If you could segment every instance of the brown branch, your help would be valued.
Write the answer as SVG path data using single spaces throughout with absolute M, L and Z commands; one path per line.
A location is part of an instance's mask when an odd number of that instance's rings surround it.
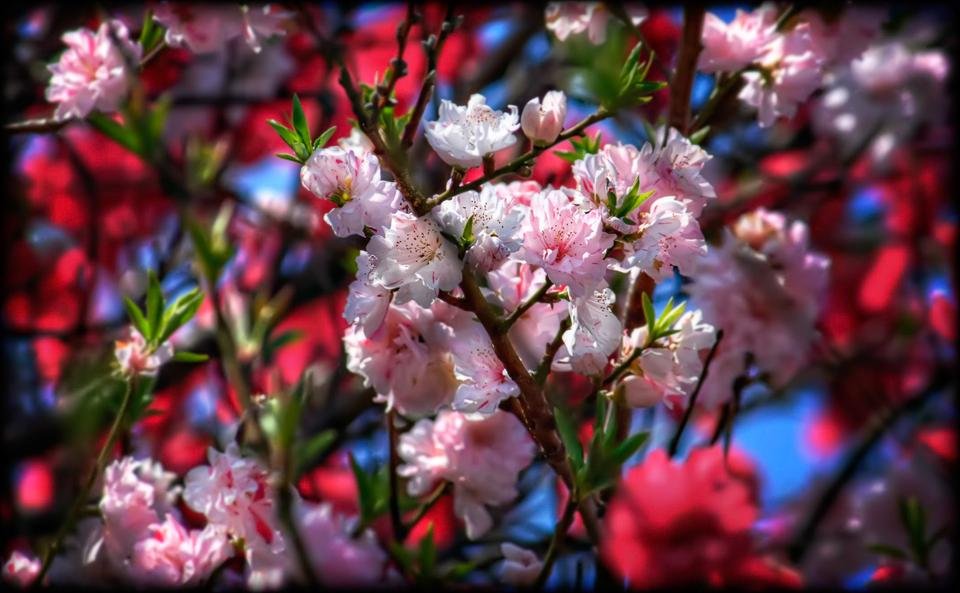
M 701 39 L 702 30 L 705 13 L 705 8 L 700 5 L 690 5 L 685 8 L 681 47 L 676 70 L 670 86 L 670 104 L 668 120 L 669 124 L 683 134 L 687 134 L 690 115 L 690 98 L 699 54 L 702 48 Z
M 692 393 L 683 417 L 675 433 L 670 442 L 668 449 L 668 457 L 673 458 L 677 452 L 682 435 L 691 417 L 700 391 L 707 377 L 709 368 L 716 353 L 723 336 L 723 329 L 717 330 L 715 341 L 706 358 L 697 383 Z

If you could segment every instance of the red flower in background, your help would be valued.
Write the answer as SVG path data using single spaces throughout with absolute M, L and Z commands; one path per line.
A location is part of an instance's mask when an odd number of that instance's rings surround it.
M 702 584 L 717 586 L 737 584 L 762 584 L 772 581 L 766 565 L 753 551 L 750 530 L 758 514 L 753 472 L 746 469 L 741 462 L 729 470 L 722 449 L 718 447 L 694 450 L 684 462 L 671 461 L 663 450 L 652 451 L 641 464 L 630 469 L 610 502 L 605 520 L 607 533 L 600 553 L 609 567 L 633 588 Z

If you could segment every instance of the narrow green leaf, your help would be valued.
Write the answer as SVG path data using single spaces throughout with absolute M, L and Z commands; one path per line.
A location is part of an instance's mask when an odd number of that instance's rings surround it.
M 467 220 L 460 238 L 460 244 L 465 248 L 469 247 L 473 243 L 475 239 L 473 231 L 474 221 L 474 215 L 471 215 Z
M 299 478 L 314 462 L 318 458 L 327 451 L 337 438 L 337 432 L 332 429 L 327 429 L 313 436 L 300 446 L 294 450 L 294 478 Z
M 98 112 L 94 112 L 87 117 L 87 121 L 96 129 L 128 150 L 136 154 L 141 154 L 141 143 L 136 133 L 131 129 L 113 120 L 111 117 Z
M 692 144 L 699 145 L 703 140 L 709 133 L 711 129 L 709 125 L 701 128 L 690 135 L 689 139 Z
M 336 126 L 332 126 L 326 130 L 319 136 L 314 140 L 312 147 L 313 150 L 324 147 L 336 131 Z
M 373 512 L 373 497 L 372 486 L 369 475 L 360 467 L 351 451 L 348 456 L 351 468 L 353 472 L 357 486 L 360 510 L 361 516 L 361 520 L 365 522 L 370 520 L 374 517 Z
M 569 414 L 559 407 L 554 407 L 554 413 L 559 434 L 567 451 L 575 471 L 580 469 L 583 465 L 583 451 L 582 446 L 578 437 L 578 432 L 573 420 Z
M 145 313 L 151 329 L 151 335 L 146 337 L 151 341 L 162 329 L 160 326 L 161 317 L 163 309 L 163 296 L 161 287 L 158 279 L 154 271 L 150 270 L 148 273 L 148 285 L 146 299 L 146 309 Z
M 295 130 L 304 147 L 311 147 L 312 143 L 310 133 L 309 126 L 298 95 L 294 93 L 292 101 L 292 123 Z
M 656 319 L 654 308 L 651 300 L 648 294 L 645 292 L 641 294 L 642 307 L 648 329 L 648 336 L 652 339 L 654 336 L 655 323 Z
M 303 164 L 303 161 L 297 156 L 291 154 L 285 153 L 275 153 L 275 156 L 279 157 L 279 158 L 294 162 L 298 164 Z
M 434 540 L 434 527 L 432 522 L 427 529 L 425 536 L 420 540 L 419 547 L 419 577 L 424 580 L 429 580 L 433 574 L 436 558 L 436 548 Z
M 640 432 L 629 437 L 622 442 L 612 451 L 611 456 L 617 463 L 621 465 L 627 461 L 647 440 L 649 436 L 649 432 Z
M 298 136 L 294 132 L 275 120 L 271 119 L 266 122 L 278 133 L 281 138 L 298 156 L 303 152 L 305 148 Z
M 867 544 L 867 549 L 877 554 L 903 560 L 909 559 L 909 555 L 897 547 L 885 544 L 881 544 Z
M 182 362 L 194 363 L 207 361 L 210 358 L 207 354 L 184 351 L 177 351 L 173 357 L 173 361 Z
M 129 318 L 136 329 L 147 340 L 151 334 L 151 328 L 149 323 L 137 304 L 124 295 L 123 299 L 123 303 Z

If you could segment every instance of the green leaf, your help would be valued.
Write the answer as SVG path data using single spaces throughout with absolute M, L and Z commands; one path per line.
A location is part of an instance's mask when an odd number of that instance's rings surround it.
M 324 131 L 320 136 L 316 138 L 313 142 L 312 148 L 314 151 L 325 146 L 330 139 L 336 131 L 336 126 L 332 126 Z
M 867 549 L 877 554 L 903 560 L 910 558 L 908 554 L 902 550 L 894 546 L 876 543 L 878 544 L 867 544 Z
M 705 138 L 709 133 L 711 129 L 709 125 L 701 128 L 690 135 L 689 139 L 692 144 L 699 145 Z
M 298 158 L 298 162 L 303 162 L 303 155 L 306 151 L 306 147 L 294 132 L 275 120 L 271 119 L 266 122 L 279 134 L 281 138 L 294 152 Z
M 655 335 L 654 333 L 656 318 L 652 302 L 649 295 L 644 291 L 641 296 L 642 306 L 648 330 L 648 339 L 653 339 Z
M 472 245 L 475 239 L 473 230 L 474 222 L 474 215 L 471 215 L 467 220 L 460 238 L 460 245 L 466 249 L 471 245 Z
M 152 332 L 151 327 L 149 323 L 138 306 L 129 297 L 123 296 L 123 303 L 129 318 L 136 329 L 145 339 L 149 339 Z
M 348 454 L 350 465 L 354 475 L 358 491 L 358 500 L 362 522 L 367 523 L 375 517 L 373 513 L 374 499 L 373 485 L 369 475 L 359 466 L 352 452 Z
M 183 362 L 194 363 L 207 361 L 210 358 L 207 354 L 184 351 L 177 351 L 171 359 L 178 362 Z
M 146 299 L 146 309 L 145 313 L 151 329 L 151 335 L 145 337 L 151 340 L 156 336 L 160 329 L 161 316 L 163 311 L 163 293 L 158 279 L 154 271 L 150 270 L 148 273 L 148 285 Z
M 574 470 L 577 471 L 583 466 L 583 451 L 582 446 L 578 437 L 578 432 L 573 420 L 569 414 L 559 407 L 555 407 L 554 410 L 558 432 L 570 458 Z
M 426 580 L 431 580 L 433 574 L 436 561 L 436 548 L 434 538 L 434 528 L 432 522 L 427 529 L 425 536 L 420 540 L 419 545 L 418 561 L 419 567 L 418 576 L 421 581 Z
M 98 112 L 94 112 L 87 117 L 87 121 L 96 129 L 128 150 L 139 155 L 141 154 L 141 143 L 139 138 L 135 131 L 113 120 L 111 117 Z
M 301 475 L 336 441 L 337 433 L 334 429 L 327 429 L 313 436 L 300 446 L 294 450 L 294 468 L 293 475 L 295 479 Z
M 304 147 L 309 148 L 312 144 L 309 127 L 307 120 L 300 101 L 298 95 L 294 93 L 292 101 L 292 124 Z
M 624 463 L 648 440 L 649 432 L 640 432 L 629 437 L 615 447 L 611 453 L 611 457 L 620 465 Z
M 294 162 L 298 164 L 304 164 L 299 157 L 286 153 L 275 153 L 275 156 L 279 157 L 279 158 Z
M 164 312 L 161 322 L 161 327 L 157 341 L 161 343 L 171 336 L 175 331 L 190 321 L 195 315 L 204 300 L 204 294 L 197 288 L 194 289 L 176 299 Z
M 149 10 L 145 11 L 143 24 L 139 38 L 139 43 L 143 49 L 143 54 L 146 55 L 158 45 L 163 38 L 165 33 L 165 28 L 154 20 L 153 15 L 153 10 Z
M 160 149 L 163 145 L 162 140 L 172 102 L 172 95 L 166 94 L 155 101 L 153 107 L 147 117 L 147 136 L 144 141 L 145 145 L 152 150 Z

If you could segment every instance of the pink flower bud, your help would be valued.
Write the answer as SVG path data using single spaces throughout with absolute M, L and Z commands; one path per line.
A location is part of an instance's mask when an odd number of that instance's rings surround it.
M 526 136 L 536 143 L 550 143 L 556 140 L 563 128 L 567 108 L 565 94 L 561 91 L 550 91 L 545 94 L 542 105 L 539 98 L 534 98 L 529 101 L 524 108 L 521 117 L 522 130 Z

